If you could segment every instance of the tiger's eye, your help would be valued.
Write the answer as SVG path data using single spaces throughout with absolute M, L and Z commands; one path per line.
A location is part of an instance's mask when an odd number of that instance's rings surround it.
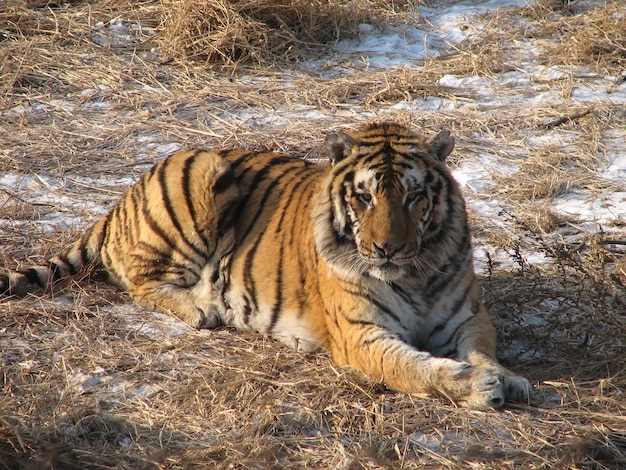
M 413 191 L 408 193 L 407 192 L 405 203 L 408 206 L 414 203 L 418 200 L 421 195 L 421 193 L 417 191 Z
M 365 206 L 369 206 L 371 204 L 372 198 L 371 194 L 367 193 L 358 193 L 357 192 L 356 197 L 360 203 L 361 203 Z

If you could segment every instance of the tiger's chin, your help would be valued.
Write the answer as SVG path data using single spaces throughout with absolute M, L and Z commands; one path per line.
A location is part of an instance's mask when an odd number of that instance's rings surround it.
M 405 266 L 398 265 L 391 262 L 384 263 L 386 264 L 372 266 L 368 271 L 368 274 L 372 277 L 380 280 L 384 282 L 393 282 L 406 275 L 407 271 Z

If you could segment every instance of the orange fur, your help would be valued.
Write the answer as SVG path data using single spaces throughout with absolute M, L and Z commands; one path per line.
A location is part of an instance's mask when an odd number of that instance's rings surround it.
M 49 260 L 48 264 L 0 276 L 0 292 L 21 293 L 34 283 L 45 286 L 92 263 L 101 263 L 115 282 L 128 291 L 138 304 L 172 313 L 195 328 L 224 324 L 268 334 L 300 350 L 328 348 L 337 364 L 351 366 L 401 392 L 435 394 L 469 406 L 498 408 L 507 400 L 528 400 L 531 384 L 502 367 L 495 356 L 495 332 L 480 298 L 480 289 L 473 270 L 471 243 L 462 196 L 444 161 L 455 143 L 447 131 L 428 139 L 394 123 L 378 123 L 352 134 L 330 133 L 325 142 L 333 165 L 325 167 L 282 155 L 239 151 L 180 151 L 160 163 L 125 194 L 117 206 L 65 252 Z

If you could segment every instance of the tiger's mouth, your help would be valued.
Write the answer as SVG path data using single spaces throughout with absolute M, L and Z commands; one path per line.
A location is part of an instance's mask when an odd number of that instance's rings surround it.
M 361 253 L 361 256 L 370 264 L 384 270 L 392 270 L 412 264 L 416 258 L 419 251 L 418 246 L 410 250 L 405 249 L 400 253 L 398 253 L 392 256 L 382 256 L 372 252 L 366 253 Z
M 411 266 L 415 263 L 416 258 L 420 250 L 420 243 L 415 243 L 398 245 L 395 249 L 391 248 L 386 244 L 367 243 L 359 240 L 357 243 L 357 252 L 367 267 L 365 271 L 371 276 L 386 282 L 390 282 L 406 275 Z
M 406 273 L 406 264 L 401 265 L 393 261 L 387 261 L 382 264 L 374 264 L 369 270 L 369 274 L 373 277 L 381 280 L 387 282 L 393 281 L 405 275 Z

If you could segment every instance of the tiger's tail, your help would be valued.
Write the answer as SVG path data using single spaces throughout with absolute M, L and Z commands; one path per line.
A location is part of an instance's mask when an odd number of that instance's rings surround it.
M 84 270 L 88 266 L 95 265 L 100 262 L 100 252 L 110 215 L 110 213 L 102 218 L 66 250 L 48 259 L 46 264 L 31 266 L 22 270 L 0 274 L 0 296 L 25 296 L 33 286 L 38 286 L 44 289 L 48 289 L 55 283 L 75 275 Z

